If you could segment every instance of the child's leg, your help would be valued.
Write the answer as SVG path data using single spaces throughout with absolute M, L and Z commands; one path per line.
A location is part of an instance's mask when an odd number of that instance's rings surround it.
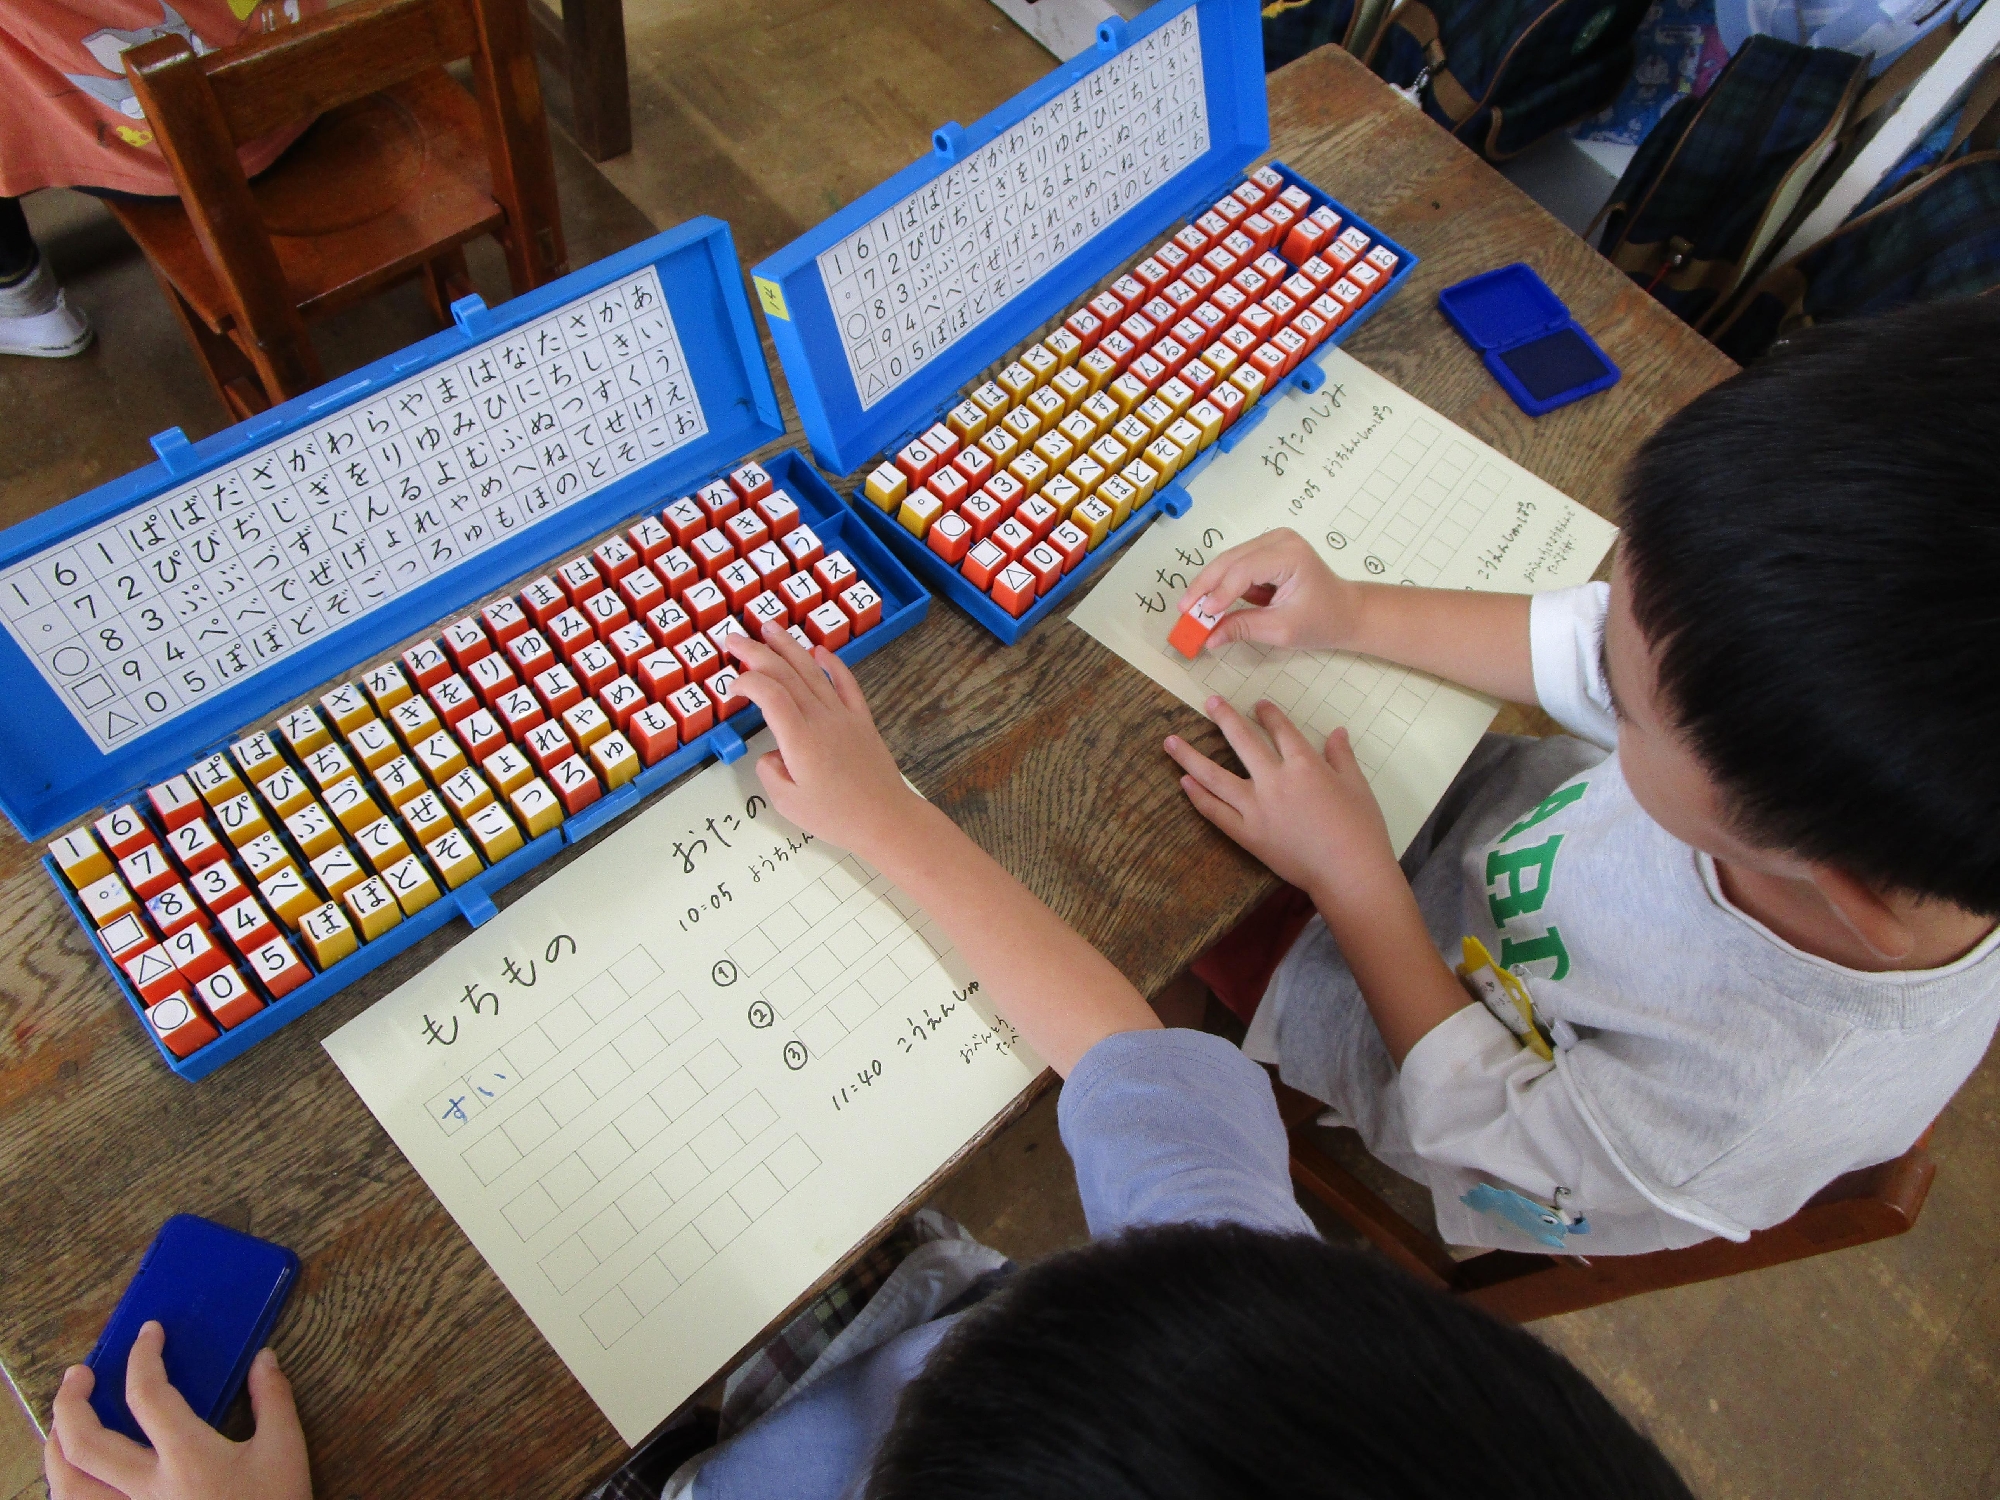
M 1274 972 L 1314 914 L 1312 902 L 1305 892 L 1286 884 L 1193 962 L 1190 971 L 1233 1013 L 1247 1025 L 1252 1020 Z
M 91 326 L 80 310 L 71 306 L 34 242 L 18 199 L 0 197 L 0 353 L 59 359 L 79 352 L 90 343 Z
M 18 198 L 0 197 L 0 287 L 11 286 L 25 279 L 33 270 L 40 256 Z

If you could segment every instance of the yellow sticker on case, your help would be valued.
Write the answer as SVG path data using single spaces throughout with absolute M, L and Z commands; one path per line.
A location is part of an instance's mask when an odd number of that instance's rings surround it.
M 775 282 L 762 277 L 752 277 L 761 305 L 768 316 L 791 321 L 782 288 Z

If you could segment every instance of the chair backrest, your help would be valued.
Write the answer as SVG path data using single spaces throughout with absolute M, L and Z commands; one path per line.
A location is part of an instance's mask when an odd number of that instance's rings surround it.
M 240 144 L 407 80 L 428 69 L 484 53 L 486 40 L 469 0 L 364 0 L 263 35 L 245 46 L 208 54 L 202 65 L 231 139 Z
M 501 236 L 515 293 L 530 289 L 568 270 L 555 190 L 553 164 L 525 0 L 359 0 L 305 22 L 262 35 L 242 45 L 197 56 L 184 38 L 171 34 L 126 52 L 124 66 L 177 186 L 194 232 L 234 303 L 250 357 L 273 392 L 295 392 L 318 382 L 317 363 L 237 154 L 237 146 L 458 60 L 470 60 L 495 199 L 507 220 Z

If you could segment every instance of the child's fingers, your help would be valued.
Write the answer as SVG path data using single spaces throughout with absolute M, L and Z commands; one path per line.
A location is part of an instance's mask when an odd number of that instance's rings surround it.
M 757 640 L 746 633 L 740 634 L 732 632 L 726 637 L 724 649 L 735 656 L 748 673 L 761 673 L 771 680 L 781 683 L 796 697 L 809 686 L 799 672 L 796 661 L 780 652 L 773 643 Z M 796 642 L 786 641 L 796 650 Z
M 267 1346 L 254 1358 L 248 1377 L 248 1385 L 256 1431 L 253 1441 L 270 1448 L 282 1448 L 304 1458 L 304 1437 L 291 1384 L 280 1368 L 275 1352 Z
M 806 733 L 806 719 L 793 685 L 775 672 L 756 669 L 739 675 L 735 689 L 763 711 L 767 722 L 782 748 L 793 739 Z M 797 692 L 808 691 L 799 685 Z
M 126 1500 L 123 1495 L 71 1464 L 62 1450 L 59 1439 L 52 1427 L 44 1447 L 45 1474 L 50 1500 Z
M 1265 699 L 1254 706 L 1257 721 L 1270 736 L 1281 758 L 1290 759 L 1302 755 L 1313 755 L 1313 747 L 1281 707 Z
M 780 752 L 774 750 L 761 754 L 755 766 L 760 780 L 772 795 L 774 801 L 788 794 L 797 787 Z
M 59 1439 L 63 1456 L 71 1466 L 119 1491 L 133 1495 L 149 1482 L 156 1464 L 155 1455 L 126 1437 L 103 1427 L 88 1399 L 95 1382 L 91 1371 L 79 1366 L 66 1371 L 53 1404 L 52 1434 Z
M 1251 641 L 1271 645 L 1290 645 L 1296 636 L 1295 621 L 1288 614 L 1263 606 L 1229 610 L 1204 643 L 1207 649 L 1219 650 L 1237 641 Z M 1249 592 L 1269 594 L 1269 589 L 1259 586 Z
M 1224 699 L 1217 695 L 1208 700 L 1206 710 L 1253 779 L 1276 768 L 1277 760 L 1268 740 L 1256 727 Z
M 1165 748 L 1170 757 L 1191 777 L 1213 796 L 1234 807 L 1248 795 L 1248 783 L 1228 772 L 1177 736 L 1169 736 L 1165 742 Z
M 812 652 L 803 647 L 787 631 L 777 631 L 763 644 L 771 654 L 784 662 L 788 675 L 795 679 L 802 706 L 827 702 L 823 687 L 823 674 L 816 669 Z
M 212 1432 L 167 1379 L 163 1358 L 165 1335 L 162 1324 L 149 1320 L 141 1329 L 129 1353 L 126 1380 L 126 1402 L 134 1418 L 156 1450 L 166 1444 L 194 1439 Z
M 1323 752 L 1325 760 L 1340 775 L 1359 775 L 1360 770 L 1352 748 L 1350 733 L 1346 726 L 1338 726 L 1328 735 Z
M 843 706 L 866 717 L 872 725 L 872 714 L 856 677 L 847 664 L 834 652 L 824 647 L 816 649 L 814 660 L 820 666 L 839 703 Z
M 1245 821 L 1235 808 L 1212 793 L 1191 775 L 1183 775 L 1180 784 L 1190 802 L 1201 815 L 1237 842 L 1242 843 L 1241 832 Z
M 1196 600 L 1206 595 L 1220 608 L 1243 596 L 1247 589 L 1259 583 L 1276 583 L 1287 570 L 1283 557 L 1293 533 L 1280 530 L 1265 534 L 1220 553 L 1196 573 L 1177 603 L 1183 611 Z
M 1184 593 L 1178 607 L 1185 610 L 1198 600 L 1205 600 L 1212 611 L 1223 611 L 1238 600 L 1260 593 L 1267 599 L 1273 595 L 1262 591 L 1279 589 L 1292 575 L 1285 558 L 1266 555 L 1257 555 L 1240 559 L 1222 568 L 1217 577 L 1199 589 L 1192 585 Z

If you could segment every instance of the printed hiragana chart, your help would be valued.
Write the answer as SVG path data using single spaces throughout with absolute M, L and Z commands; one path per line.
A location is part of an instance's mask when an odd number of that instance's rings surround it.
M 1209 126 L 1198 18 L 1190 8 L 1096 69 L 816 258 L 862 409 L 870 409 L 1071 253 L 1105 230 L 1209 148 Z
M 470 936 L 433 966 L 326 1040 L 335 1062 L 622 1435 L 635 1442 L 810 1286 L 1032 1082 L 1041 1065 L 984 1002 L 956 950 L 910 897 L 853 856 L 810 838 L 769 809 L 753 769 L 767 734 L 737 763 L 710 767 Z
M 158 496 L 0 571 L 0 621 L 98 748 L 108 753 L 197 708 L 247 674 L 262 670 L 408 594 L 412 590 L 706 432 L 708 424 L 655 269 L 651 266 L 326 415 L 244 457 L 182 480 Z
M 1316 744 L 1344 725 L 1400 850 L 1414 836 L 1494 716 L 1495 701 L 1424 674 L 1349 652 L 1297 650 L 1239 641 L 1188 659 L 1167 644 L 1179 597 L 1192 577 L 1215 555 L 1281 526 L 1299 531 L 1338 575 L 1420 586 L 1531 592 L 1588 581 L 1616 535 L 1612 526 L 1339 350 L 1321 355 L 1327 381 L 1315 394 L 1290 391 L 1241 445 L 1218 458 L 1189 484 L 1194 507 L 1180 520 L 1162 518 L 1131 546 L 1072 614 L 1072 621 L 1197 710 L 1217 694 L 1247 715 L 1260 699 L 1276 703 Z

